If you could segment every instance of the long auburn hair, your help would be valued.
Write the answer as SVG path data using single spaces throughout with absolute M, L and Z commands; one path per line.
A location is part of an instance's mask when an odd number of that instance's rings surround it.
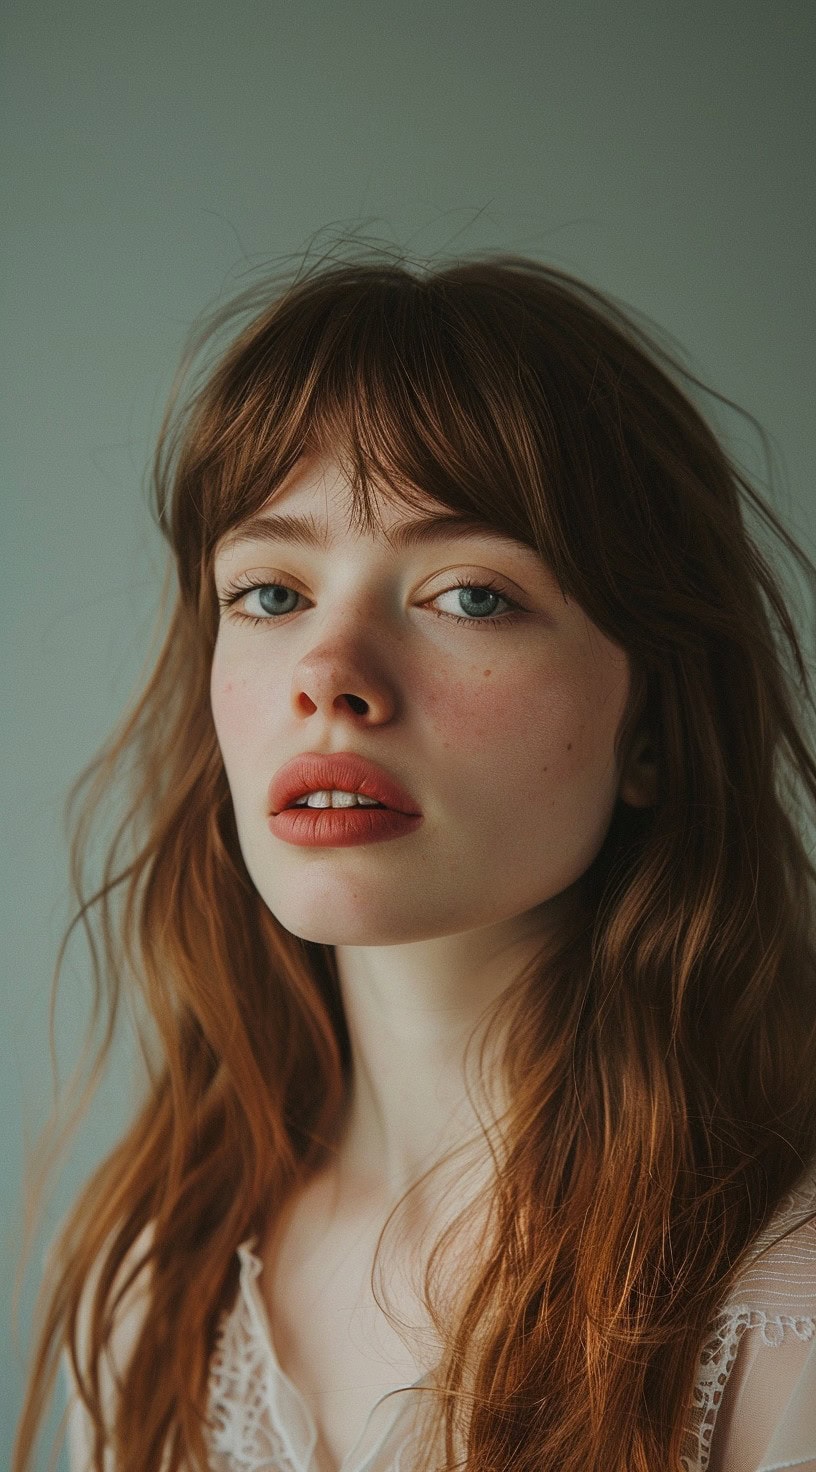
M 96 1433 L 96 1471 L 109 1444 L 119 1472 L 206 1465 L 206 1385 L 217 1322 L 236 1292 L 236 1245 L 266 1228 L 325 1157 L 349 1086 L 350 1052 L 332 947 L 293 937 L 264 905 L 245 868 L 210 708 L 210 666 L 220 617 L 211 564 L 220 536 L 261 507 L 305 454 L 342 456 L 360 519 L 370 523 L 372 486 L 410 505 L 418 490 L 532 545 L 592 621 L 630 655 L 633 696 L 618 735 L 621 762 L 645 728 L 657 753 L 658 800 L 646 809 L 618 803 L 600 853 L 576 885 L 580 903 L 547 953 L 505 992 L 498 1007 L 509 1108 L 502 1120 L 490 1230 L 451 1316 L 437 1308 L 432 1269 L 450 1237 L 439 1238 L 422 1287 L 444 1349 L 435 1398 L 447 1466 L 478 1472 L 645 1472 L 681 1466 L 684 1417 L 705 1332 L 755 1241 L 816 1154 L 816 984 L 813 871 L 800 827 L 805 799 L 816 800 L 809 675 L 782 583 L 747 527 L 748 503 L 814 580 L 816 568 L 732 459 L 690 395 L 704 385 L 617 301 L 553 265 L 496 253 L 426 267 L 376 250 L 277 274 L 209 316 L 188 347 L 161 426 L 154 464 L 155 519 L 170 548 L 154 665 L 115 732 L 71 786 L 68 807 L 89 787 L 71 839 L 71 877 L 78 905 L 56 960 L 54 991 L 69 935 L 80 920 L 92 941 L 95 1024 L 104 1002 L 107 1024 L 80 1109 L 84 1110 L 109 1051 L 124 985 L 146 1065 L 142 1099 L 125 1135 L 93 1172 L 63 1224 L 38 1299 L 39 1330 L 14 1451 L 13 1472 L 27 1472 L 62 1350 L 67 1349 Z M 133 1348 L 111 1426 L 104 1421 L 98 1366 L 122 1296 L 140 1268 L 149 1268 L 151 1304 Z M 92 895 L 82 889 L 91 821 L 125 766 L 128 803 Z M 77 1346 L 78 1306 L 95 1273 L 85 1357 Z M 197 355 L 231 334 L 180 398 Z M 138 1238 L 149 1241 L 124 1284 L 117 1277 Z M 96 907 L 105 941 L 101 965 L 88 920 Z

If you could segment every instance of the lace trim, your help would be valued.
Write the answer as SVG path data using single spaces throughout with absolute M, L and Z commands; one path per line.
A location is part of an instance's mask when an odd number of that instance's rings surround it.
M 788 1328 L 801 1340 L 811 1340 L 816 1334 L 816 1320 L 812 1315 L 771 1314 L 741 1303 L 733 1295 L 712 1320 L 711 1333 L 700 1352 L 684 1455 L 680 1456 L 683 1472 L 707 1472 L 714 1429 L 725 1386 L 737 1356 L 742 1335 L 749 1329 L 759 1330 L 764 1344 L 775 1349 L 782 1341 Z M 772 1220 L 755 1241 L 746 1259 L 743 1276 L 749 1272 L 760 1252 L 775 1242 L 789 1227 L 799 1225 L 803 1214 L 812 1211 L 816 1200 L 816 1162 L 811 1162 L 799 1180 L 780 1202 Z M 740 1290 L 737 1284 L 733 1293 L 738 1294 Z
M 787 1328 L 801 1341 L 811 1341 L 816 1335 L 816 1319 L 808 1315 L 768 1314 L 756 1309 L 736 1306 L 721 1310 L 714 1321 L 711 1337 L 706 1342 L 700 1354 L 692 1404 L 686 1453 L 681 1458 L 682 1472 L 704 1472 L 709 1463 L 712 1439 L 717 1415 L 727 1381 L 737 1356 L 742 1335 L 749 1329 L 758 1329 L 765 1345 L 776 1349 L 782 1342 Z
M 308 1472 L 314 1447 L 314 1432 L 307 1409 L 297 1394 L 292 1400 L 276 1361 L 263 1319 L 259 1320 L 246 1286 L 260 1275 L 263 1265 L 252 1249 L 257 1239 L 253 1237 L 237 1248 L 242 1267 L 235 1302 L 220 1317 L 210 1364 L 208 1395 L 209 1450 L 214 1460 L 211 1472 Z M 397 1422 L 402 1420 L 404 1407 L 399 1407 L 372 1450 L 369 1443 L 360 1450 L 353 1472 L 368 1472 L 373 1459 L 395 1432 Z M 409 1431 L 390 1454 L 389 1472 L 399 1472 L 413 1440 Z M 389 1399 L 385 1393 L 376 1406 Z M 413 1384 L 400 1389 L 412 1390 Z
M 233 1310 L 222 1313 L 210 1362 L 209 1390 L 210 1442 L 213 1451 L 224 1458 L 223 1467 L 230 1472 L 302 1472 L 299 1461 L 294 1458 L 289 1445 L 270 1419 L 266 1350 L 246 1316 L 238 1311 L 240 1295 Z

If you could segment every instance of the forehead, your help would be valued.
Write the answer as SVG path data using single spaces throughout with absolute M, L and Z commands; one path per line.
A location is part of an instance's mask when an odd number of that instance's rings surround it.
M 265 505 L 230 529 L 218 542 L 215 556 L 220 557 L 254 542 L 288 542 L 325 551 L 348 538 L 368 534 L 353 522 L 357 509 L 351 484 L 339 463 L 325 459 L 316 463 L 298 464 L 276 490 Z M 421 490 L 412 488 L 409 501 L 377 488 L 368 491 L 373 526 L 370 535 L 395 551 L 452 538 L 488 538 L 541 561 L 532 544 L 506 533 L 472 511 L 454 511 Z

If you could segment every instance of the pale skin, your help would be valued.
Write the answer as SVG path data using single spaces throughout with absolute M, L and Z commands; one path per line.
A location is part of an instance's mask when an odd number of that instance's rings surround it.
M 334 946 L 352 1045 L 352 1093 L 322 1211 L 358 1225 L 366 1216 L 378 1227 L 409 1182 L 479 1125 L 464 1090 L 463 1046 L 485 1006 L 505 990 L 521 965 L 540 950 L 570 888 L 598 854 L 618 797 L 636 807 L 654 802 L 655 773 L 643 739 L 624 772 L 617 769 L 613 747 L 631 689 L 628 658 L 560 588 L 537 553 L 493 531 L 398 549 L 349 525 L 349 486 L 337 461 L 302 462 L 273 497 L 275 513 L 308 514 L 337 540 L 327 549 L 256 541 L 218 548 L 214 572 L 219 594 L 232 578 L 293 588 L 284 613 L 269 612 L 254 590 L 222 613 L 211 670 L 212 711 L 248 872 L 270 911 L 290 933 Z M 276 769 L 301 752 L 354 750 L 388 768 L 415 798 L 425 820 L 414 832 L 393 840 L 344 848 L 297 848 L 272 835 L 266 821 L 266 790 Z M 454 585 L 464 575 L 500 586 L 484 613 L 501 621 L 489 625 Z M 388 529 L 420 513 L 378 498 L 381 520 Z M 256 625 L 240 620 L 240 612 L 266 620 Z M 349 1435 L 332 1442 L 336 1455 Z

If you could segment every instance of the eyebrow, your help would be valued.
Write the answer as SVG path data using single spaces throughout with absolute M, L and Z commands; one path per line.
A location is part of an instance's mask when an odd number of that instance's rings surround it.
M 455 537 L 488 537 L 501 540 L 535 555 L 535 549 L 525 542 L 472 515 L 451 512 L 424 516 L 399 523 L 383 534 L 384 540 L 398 550 Z M 336 538 L 317 525 L 311 516 L 266 513 L 249 518 L 224 537 L 217 551 L 230 551 L 243 544 L 257 541 L 264 543 L 293 542 L 306 547 L 328 550 L 335 545 Z

